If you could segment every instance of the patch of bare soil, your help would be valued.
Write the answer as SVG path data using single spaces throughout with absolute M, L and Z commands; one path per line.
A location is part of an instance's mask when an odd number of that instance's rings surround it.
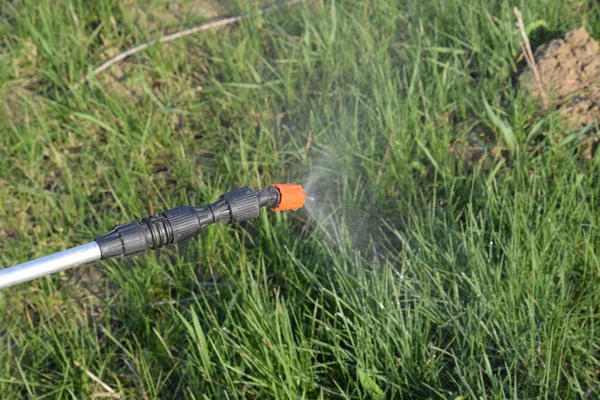
M 591 124 L 600 123 L 600 44 L 590 36 L 583 27 L 567 33 L 560 38 L 539 46 L 533 54 L 539 69 L 541 82 L 549 97 L 549 105 L 558 107 L 567 127 L 576 130 Z M 532 70 L 528 67 L 519 78 L 520 87 L 529 96 L 540 98 L 541 94 Z M 585 158 L 590 158 L 598 145 L 598 137 L 588 134 L 588 144 L 584 151 Z

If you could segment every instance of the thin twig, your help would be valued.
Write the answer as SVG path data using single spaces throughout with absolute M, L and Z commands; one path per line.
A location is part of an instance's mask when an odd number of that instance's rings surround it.
M 205 24 L 192 28 L 162 37 L 132 48 L 110 59 L 95 69 L 90 76 L 95 76 L 106 69 L 130 56 L 148 48 L 154 44 L 163 43 L 183 37 L 199 32 L 231 24 L 250 18 L 254 14 L 249 13 L 242 15 L 228 18 Z M 297 4 L 303 0 L 292 0 L 284 4 L 267 7 L 258 11 L 256 15 L 262 15 L 277 9 Z M 90 75 L 82 77 L 81 81 L 74 85 L 72 90 L 76 90 L 80 86 L 88 82 Z
M 541 95 L 544 107 L 547 107 L 547 95 L 545 90 L 543 86 L 542 78 L 534 58 L 529 39 L 526 32 L 523 21 L 522 14 L 516 6 L 514 9 L 514 13 L 517 19 L 517 22 L 516 26 L 518 27 L 524 43 L 521 46 L 526 59 L 527 63 L 532 70 L 537 85 Z
M 78 367 L 84 371 L 89 377 L 97 383 L 101 385 L 106 391 L 114 395 L 119 395 L 110 386 L 102 381 L 95 375 L 87 369 L 80 364 L 77 360 L 73 360 L 74 365 Z

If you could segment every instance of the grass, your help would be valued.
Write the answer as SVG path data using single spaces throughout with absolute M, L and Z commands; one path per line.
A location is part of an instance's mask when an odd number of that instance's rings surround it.
M 313 182 L 322 204 L 317 213 L 261 214 L 259 219 L 240 226 L 213 226 L 185 245 L 132 259 L 84 266 L 0 292 L 0 391 L 3 399 L 117 397 L 135 399 L 269 398 L 428 399 L 571 399 L 600 397 L 600 258 L 599 157 L 582 161 L 576 141 L 555 112 L 540 112 L 533 102 L 520 96 L 513 84 L 520 52 L 512 2 L 479 0 L 315 1 L 148 49 L 90 80 L 90 84 L 68 92 L 88 71 L 123 50 L 157 37 L 160 33 L 203 23 L 190 0 L 168 9 L 165 2 L 23 0 L 0 4 L 0 264 L 6 266 L 89 241 L 117 224 L 180 205 L 212 203 L 221 193 L 247 184 L 259 189 L 273 182 Z M 594 1 L 553 2 L 534 0 L 519 3 L 526 25 L 543 23 L 550 32 L 562 32 L 583 25 L 598 39 L 600 11 Z M 231 4 L 231 14 L 249 10 L 248 4 Z

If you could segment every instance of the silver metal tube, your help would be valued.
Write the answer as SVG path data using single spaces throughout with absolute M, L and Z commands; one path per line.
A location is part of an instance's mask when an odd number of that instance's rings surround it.
M 101 258 L 101 254 L 100 249 L 96 242 L 92 242 L 80 246 L 10 267 L 2 269 L 0 269 L 0 289 L 6 288 L 20 283 L 25 282 L 82 264 L 98 260 Z

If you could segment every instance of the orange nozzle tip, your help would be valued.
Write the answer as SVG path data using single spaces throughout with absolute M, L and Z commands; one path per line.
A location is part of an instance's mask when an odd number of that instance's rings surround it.
M 273 211 L 294 210 L 300 209 L 304 206 L 306 195 L 301 185 L 289 184 L 273 184 L 271 186 L 276 188 L 279 192 L 280 197 L 280 201 L 276 208 L 272 208 Z

